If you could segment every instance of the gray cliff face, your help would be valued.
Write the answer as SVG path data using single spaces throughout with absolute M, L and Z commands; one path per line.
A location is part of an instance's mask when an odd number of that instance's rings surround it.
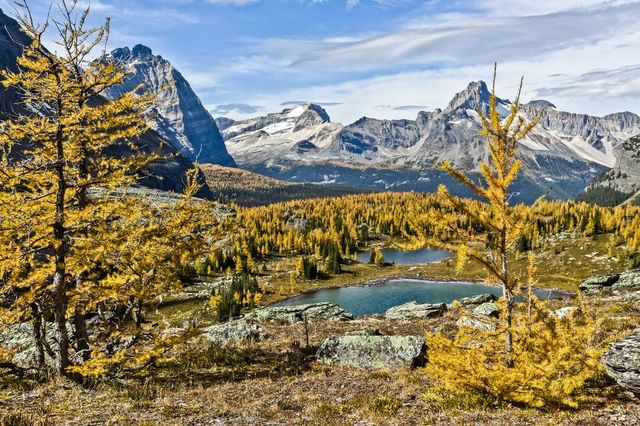
M 140 177 L 139 183 L 152 188 L 180 192 L 184 191 L 184 185 L 187 170 L 193 167 L 191 161 L 180 155 L 174 156 L 176 150 L 165 141 L 156 131 L 150 129 L 134 142 L 142 152 L 155 153 L 171 156 L 169 160 L 163 160 L 154 165 Z M 22 31 L 18 22 L 3 14 L 0 9 L 0 67 L 17 70 L 17 59 L 22 53 L 22 46 L 31 43 L 30 38 Z M 5 119 L 8 114 L 32 114 L 33 110 L 24 104 L 19 91 L 12 87 L 6 88 L 0 86 L 0 120 Z M 119 157 L 133 155 L 127 144 L 117 144 L 104 150 L 104 155 Z M 203 197 L 211 196 L 209 189 L 205 184 L 198 194 Z M 10 155 L 17 158 L 24 154 L 21 150 L 17 150 Z
M 132 50 L 126 47 L 113 50 L 105 59 L 121 62 L 129 69 L 129 75 L 122 85 L 112 88 L 105 94 L 109 97 L 115 97 L 141 86 L 141 92 L 157 95 L 155 106 L 155 117 L 151 126 L 176 149 L 191 160 L 196 160 L 202 163 L 214 163 L 229 166 L 235 166 L 235 162 L 227 151 L 221 135 L 215 122 L 183 76 L 166 60 L 152 53 L 151 48 L 137 44 Z
M 15 71 L 17 70 L 17 58 L 22 55 L 22 49 L 21 45 L 28 45 L 31 41 L 21 30 L 18 22 L 3 13 L 0 8 L 0 68 Z M 0 119 L 6 117 L 8 113 L 26 113 L 24 106 L 19 102 L 20 98 L 15 88 L 11 87 L 7 88 L 0 86 Z
M 640 135 L 631 138 L 624 142 L 616 152 L 616 164 L 612 169 L 600 176 L 590 184 L 587 190 L 592 190 L 597 188 L 608 189 L 612 189 L 628 195 L 628 199 L 632 201 L 640 198 Z

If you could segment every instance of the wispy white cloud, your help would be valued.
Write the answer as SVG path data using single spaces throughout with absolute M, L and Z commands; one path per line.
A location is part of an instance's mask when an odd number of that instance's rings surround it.
M 540 96 L 567 96 L 576 97 L 599 98 L 640 97 L 640 64 L 635 64 L 616 68 L 595 70 L 580 75 L 576 77 L 566 76 L 559 76 L 558 81 L 555 85 L 541 87 L 535 91 Z
M 626 31 L 635 30 L 640 12 L 640 3 L 635 2 L 594 9 L 582 9 L 531 16 L 515 17 L 497 17 L 480 19 L 476 16 L 463 18 L 424 26 L 420 28 L 407 28 L 354 41 L 342 41 L 338 39 L 323 41 L 292 39 L 274 39 L 265 41 L 260 48 L 274 54 L 285 54 L 297 58 L 291 63 L 293 67 L 350 71 L 378 69 L 406 64 L 441 66 L 446 65 L 465 65 L 497 60 L 502 61 L 526 58 L 530 59 L 560 50 L 575 49 L 601 42 Z

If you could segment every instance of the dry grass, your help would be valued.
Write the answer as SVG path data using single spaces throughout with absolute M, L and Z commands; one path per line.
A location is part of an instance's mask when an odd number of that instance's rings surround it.
M 497 407 L 470 407 L 462 401 L 441 405 L 426 402 L 421 395 L 432 386 L 427 376 L 416 370 L 367 371 L 323 366 L 313 363 L 313 353 L 326 337 L 364 328 L 379 328 L 384 334 L 421 335 L 438 330 L 448 333 L 461 312 L 453 310 L 441 318 L 406 322 L 390 322 L 380 317 L 371 317 L 349 322 L 312 323 L 309 327 L 309 347 L 306 347 L 306 336 L 303 324 L 264 326 L 270 337 L 263 342 L 222 348 L 202 343 L 183 353 L 162 369 L 150 371 L 148 376 L 96 383 L 84 387 L 61 380 L 6 386 L 0 394 L 0 425 L 45 424 L 199 425 L 204 424 L 254 425 L 273 424 L 338 425 L 447 425 L 470 424 L 513 425 L 640 424 L 640 408 L 635 400 L 624 394 L 609 381 L 597 384 L 588 403 L 576 411 L 550 410 L 544 411 L 505 406 Z M 632 305 L 611 305 L 592 298 L 590 305 L 603 314 L 617 315 L 624 312 L 630 327 L 640 322 L 640 307 Z

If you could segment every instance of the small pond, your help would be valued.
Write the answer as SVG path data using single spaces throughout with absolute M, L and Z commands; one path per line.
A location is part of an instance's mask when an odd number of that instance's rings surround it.
M 397 248 L 387 247 L 389 248 L 382 248 L 381 250 L 386 262 L 402 265 L 415 264 L 424 264 L 437 262 L 451 257 L 451 255 L 448 251 L 428 248 L 424 248 L 412 251 L 407 251 Z M 359 262 L 368 263 L 371 257 L 372 249 L 365 252 L 359 253 L 357 258 Z
M 322 289 L 295 297 L 278 303 L 272 306 L 292 306 L 311 303 L 329 302 L 338 305 L 355 316 L 359 316 L 384 313 L 388 308 L 414 301 L 418 303 L 449 303 L 461 298 L 482 294 L 491 293 L 497 296 L 501 296 L 501 289 L 496 286 L 490 286 L 478 283 L 429 281 L 408 279 L 393 279 L 382 284 L 326 289 Z M 566 296 L 566 294 L 552 291 L 553 290 L 536 290 L 536 294 L 540 299 L 558 298 Z

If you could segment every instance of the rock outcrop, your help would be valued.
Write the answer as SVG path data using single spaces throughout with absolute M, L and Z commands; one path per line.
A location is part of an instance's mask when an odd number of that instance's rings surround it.
M 237 343 L 252 341 L 257 341 L 264 340 L 267 336 L 259 323 L 248 321 L 244 319 L 240 319 L 225 323 L 212 325 L 203 329 L 202 333 L 206 338 L 212 342 L 220 344 Z
M 417 304 L 416 301 L 393 307 L 387 310 L 384 315 L 387 319 L 400 320 L 404 320 L 420 318 L 432 318 L 441 316 L 447 311 L 447 307 L 445 303 L 437 304 Z
M 478 306 L 473 310 L 473 314 L 477 316 L 498 317 L 500 312 L 499 308 L 496 304 L 491 302 L 487 302 L 482 304 Z
M 614 342 L 606 353 L 603 358 L 603 362 L 606 372 L 622 387 L 640 396 L 640 329 L 629 336 Z
M 245 319 L 263 322 L 276 322 L 291 323 L 309 321 L 307 322 L 330 321 L 346 321 L 354 319 L 353 315 L 337 305 L 330 303 L 316 303 L 294 306 L 275 306 L 260 308 L 252 311 L 245 315 Z
M 352 336 L 332 337 L 326 339 L 317 352 L 316 356 L 318 363 L 368 369 L 376 369 L 406 367 L 416 367 L 424 364 L 426 350 L 425 341 L 422 337 L 408 336 Z
M 495 331 L 497 328 L 497 324 L 486 317 L 481 319 L 477 317 L 469 316 L 462 316 L 456 321 L 456 326 L 461 327 L 474 328 L 478 330 L 487 331 Z
M 598 177 L 586 188 L 585 193 L 581 195 L 582 199 L 595 202 L 602 204 L 617 204 L 625 200 L 631 202 L 636 202 L 640 200 L 640 135 L 637 135 L 625 141 L 616 153 L 616 162 L 614 167 L 610 170 Z M 614 198 L 606 198 L 612 196 L 613 192 Z
M 592 276 L 583 281 L 579 286 L 580 290 L 586 292 L 595 292 L 607 289 L 618 290 L 640 288 L 640 269 L 635 269 L 618 274 L 602 275 Z
M 495 295 L 488 293 L 479 295 L 467 297 L 457 300 L 457 302 L 464 306 L 473 305 L 480 305 L 484 303 L 494 302 L 498 299 Z
M 31 323 L 26 322 L 10 325 L 0 333 L 0 347 L 15 352 L 12 360 L 15 364 L 23 367 L 27 367 L 35 365 L 37 360 L 36 346 L 33 334 L 33 328 Z M 55 331 L 53 323 L 46 322 L 45 327 L 47 338 L 47 343 L 54 351 L 57 347 L 57 343 L 54 337 Z M 45 352 L 45 363 L 53 365 L 55 361 Z M 67 326 L 70 332 L 73 330 L 72 326 L 69 322 Z

